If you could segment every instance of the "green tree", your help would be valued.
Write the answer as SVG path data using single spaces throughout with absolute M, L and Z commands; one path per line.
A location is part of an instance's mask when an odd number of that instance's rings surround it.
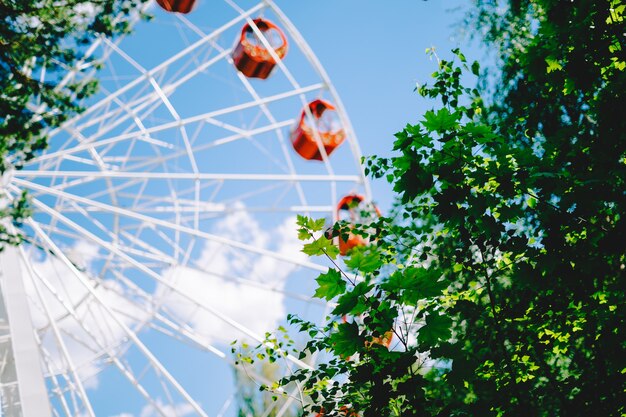
M 376 178 L 386 177 L 400 197 L 394 213 L 364 225 L 335 224 L 331 234 L 344 239 L 352 232 L 372 240 L 339 261 L 334 243 L 318 222 L 300 217 L 300 236 L 308 240 L 304 252 L 331 258 L 336 266 L 318 278 L 316 296 L 337 302 L 328 326 L 320 327 L 292 316 L 290 321 L 311 338 L 300 353 L 326 352 L 316 370 L 299 370 L 282 379 L 281 384 L 300 381 L 309 400 L 304 408 L 328 416 L 492 416 L 510 415 L 553 416 L 623 416 L 626 412 L 626 375 L 624 325 L 626 250 L 626 136 L 623 95 L 626 79 L 624 52 L 624 6 L 616 1 L 574 2 L 517 0 L 506 3 L 478 1 L 469 21 L 484 29 L 486 43 L 501 55 L 501 73 L 491 83 L 498 86 L 486 105 L 478 90 L 465 87 L 468 73 L 479 75 L 479 63 L 469 63 L 457 49 L 453 60 L 440 60 L 433 84 L 420 86 L 417 93 L 440 103 L 396 135 L 395 157 L 366 159 L 365 170 Z M 391 328 L 394 334 L 390 349 L 382 340 Z
M 88 47 L 98 36 L 112 36 L 127 32 L 132 21 L 138 17 L 138 6 L 146 0 L 66 0 L 62 1 L 0 0 L 0 115 L 0 176 L 8 171 L 19 168 L 47 145 L 46 135 L 48 130 L 58 126 L 81 109 L 79 101 L 95 92 L 98 83 L 91 76 L 98 66 L 97 57 L 84 55 Z M 18 224 L 28 215 L 26 197 L 23 195 L 0 212 L 0 219 L 11 220 Z M 21 236 L 8 229 L 5 223 L 0 228 L 0 249 L 3 243 L 19 243 Z

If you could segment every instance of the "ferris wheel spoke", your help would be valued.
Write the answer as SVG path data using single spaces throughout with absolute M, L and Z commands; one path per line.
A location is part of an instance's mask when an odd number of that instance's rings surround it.
M 25 165 L 39 163 L 42 167 L 46 167 L 45 163 L 51 161 L 61 162 L 64 159 L 83 163 L 87 165 L 95 165 L 94 160 L 76 156 L 75 153 L 80 153 L 87 149 L 104 146 L 109 148 L 122 142 L 127 141 L 135 141 L 139 140 L 159 147 L 165 149 L 175 149 L 172 144 L 162 141 L 153 138 L 148 131 L 145 129 L 139 132 L 128 132 L 112 138 L 102 139 L 95 141 L 93 137 L 89 139 L 93 142 L 87 143 L 83 142 L 78 144 L 74 147 L 49 153 L 37 158 Z M 292 125 L 294 121 L 292 118 L 278 123 L 249 130 L 237 134 L 219 138 L 205 144 L 194 146 L 193 151 L 196 152 L 206 150 L 213 147 L 223 145 L 238 140 L 248 138 L 271 131 L 279 131 L 284 127 Z M 201 120 L 198 124 L 205 123 L 209 123 L 226 129 L 225 124 L 209 117 Z M 186 149 L 172 154 L 162 159 L 162 161 L 170 160 L 185 155 Z M 162 130 L 158 125 L 150 129 L 156 132 L 171 129 L 178 127 L 169 123 Z M 151 158 L 147 157 L 143 157 L 148 163 L 134 166 L 141 166 L 152 165 L 155 161 Z
M 121 372 L 146 400 L 152 403 L 152 398 L 134 376 L 122 363 L 117 356 L 108 348 L 99 342 L 100 339 L 88 328 L 84 322 L 78 315 L 74 308 L 57 292 L 51 283 L 33 268 L 34 277 L 36 276 L 44 285 L 48 290 L 65 309 L 70 317 L 71 316 L 82 329 L 100 349 L 105 349 L 105 353 Z M 169 417 L 160 408 L 158 404 L 154 403 L 153 405 L 158 412 L 164 417 Z M 89 404 L 89 399 L 85 396 L 82 400 L 83 404 Z M 67 336 L 74 337 L 70 332 Z M 72 393 L 76 392 L 72 389 Z M 75 404 L 77 410 L 78 408 Z
M 156 372 L 164 376 L 168 381 L 199 415 L 203 417 L 208 417 L 204 411 L 180 384 L 154 355 L 141 341 L 138 337 L 112 310 L 95 290 L 86 278 L 63 253 L 58 247 L 42 230 L 34 221 L 30 220 L 28 222 L 35 232 L 42 238 L 49 250 L 57 256 L 66 266 L 98 303 L 108 315 L 123 331 L 154 368 Z M 132 378 L 137 389 L 141 391 L 145 398 L 152 403 L 155 408 L 157 405 L 152 398 L 128 370 L 128 374 L 124 373 L 129 379 Z M 113 362 L 119 362 L 118 358 L 112 355 Z
M 122 258 L 124 258 L 136 267 L 151 276 L 154 280 L 180 295 L 184 298 L 238 330 L 252 338 L 259 343 L 264 343 L 263 338 L 245 327 L 236 321 L 222 314 L 208 305 L 204 305 L 192 295 L 185 292 L 181 291 L 171 283 L 166 281 L 157 273 L 147 268 L 126 255 L 118 249 L 102 241 L 85 230 L 83 230 L 85 237 L 93 239 L 101 245 L 108 248 Z M 289 354 L 287 359 L 300 367 L 308 368 L 310 366 Z M 75 275 L 79 276 L 83 282 L 82 276 L 80 273 L 67 258 L 63 257 L 64 262 L 68 263 Z M 46 242 L 48 246 L 54 245 L 46 234 L 40 235 Z M 36 223 L 31 220 L 28 223 L 37 231 L 41 231 Z M 102 304 L 100 298 L 88 287 L 92 296 Z M 74 223 L 57 213 L 61 220 L 70 224 Z M 50 249 L 57 254 L 58 250 L 55 246 L 51 246 L 56 250 Z M 115 320 L 124 327 L 122 328 L 126 331 L 127 327 Z M 73 226 L 80 229 L 80 226 L 73 224 Z M 108 308 L 103 303 L 103 308 Z M 36 205 L 39 202 L 35 201 Z
M 133 253 L 138 256 L 157 262 L 161 265 L 170 265 L 175 263 L 175 259 L 164 252 L 151 245 L 147 244 L 137 236 L 130 233 L 124 230 L 120 230 L 120 235 L 127 239 L 131 245 L 125 246 L 122 250 L 128 253 Z M 137 247 L 138 247 L 144 250 L 137 249 Z
M 81 396 L 80 401 L 83 405 L 89 402 L 89 398 L 85 397 L 82 397 L 80 393 L 77 394 L 78 390 L 77 386 L 71 378 L 63 371 L 60 372 L 52 367 L 54 360 L 51 355 L 45 347 L 40 346 L 43 361 L 48 372 L 48 379 L 51 381 L 54 388 L 50 390 L 50 397 L 56 397 L 61 405 L 61 407 L 67 417 L 72 417 L 83 412 L 78 404 L 76 396 Z M 68 393 L 72 401 L 72 406 L 75 411 L 71 413 L 66 396 Z M 61 375 L 67 387 L 62 387 L 57 376 L 57 373 Z M 36 334 L 35 339 L 41 345 L 42 341 Z M 55 415 L 59 415 L 57 411 L 53 407 L 52 411 Z
M 276 293 L 293 299 L 322 306 L 330 304 L 319 299 L 312 299 L 308 296 L 285 290 L 269 284 L 233 275 L 229 275 L 216 272 L 197 263 L 193 260 L 184 264 L 186 268 L 193 270 L 199 273 L 204 274 L 249 287 L 272 293 Z M 141 296 L 148 302 L 150 296 L 144 291 L 139 288 L 129 280 L 120 274 L 115 274 L 126 286 L 134 288 L 135 293 Z M 165 263 L 171 265 L 175 265 L 175 260 L 171 259 Z M 330 303 L 331 306 L 334 304 Z
M 170 337 L 179 341 L 199 348 L 203 350 L 208 350 L 230 365 L 235 367 L 235 362 L 233 359 L 229 358 L 227 354 L 216 348 L 209 350 L 206 346 L 210 346 L 202 336 L 198 335 L 193 328 L 187 325 L 182 325 L 175 322 L 160 314 L 157 314 L 155 318 L 174 331 L 168 331 L 162 328 L 156 328 L 154 329 Z M 266 377 L 254 371 L 250 371 L 250 375 L 260 382 L 269 385 L 273 382 Z
M 153 86 L 162 102 L 164 103 L 169 112 L 176 122 L 180 124 L 178 129 L 182 137 L 185 148 L 193 173 L 198 173 L 198 166 L 188 137 L 186 128 L 181 122 L 180 116 L 171 103 L 159 85 L 153 77 L 151 77 L 150 80 L 151 85 Z
M 264 174 L 260 173 L 246 174 L 212 173 L 143 172 L 135 171 L 113 171 L 109 170 L 91 171 L 69 171 L 57 170 L 53 171 L 35 170 L 21 170 L 14 174 L 16 178 L 42 178 L 65 177 L 95 179 L 126 179 L 157 180 L 169 179 L 174 180 L 235 181 L 292 182 L 296 181 L 301 182 L 324 182 L 328 181 L 347 182 L 353 183 L 359 180 L 359 176 L 355 175 L 301 174 Z
M 191 52 L 218 37 L 230 28 L 244 20 L 248 16 L 252 15 L 264 7 L 264 4 L 258 4 L 238 16 L 215 30 L 210 34 L 182 50 L 150 70 L 149 73 L 152 74 L 157 73 Z M 143 76 L 137 78 L 120 89 L 91 106 L 83 113 L 66 122 L 71 125 L 77 120 L 88 115 L 115 98 L 120 96 L 145 80 Z
M 143 259 L 162 262 L 166 264 L 173 262 L 173 259 L 163 252 L 158 250 L 133 236 L 121 230 L 116 233 L 111 232 L 100 222 L 92 216 L 82 207 L 72 201 L 68 203 L 76 212 L 81 214 L 86 218 L 91 219 L 93 225 L 97 227 L 103 234 L 107 235 L 112 242 L 116 241 L 121 250 Z M 42 225 L 42 228 L 49 233 L 54 232 L 68 236 L 72 236 L 76 240 L 80 239 L 80 234 L 71 234 L 63 229 L 51 228 Z M 121 234 L 130 241 L 130 245 L 125 245 L 118 240 Z M 72 210 L 67 207 L 63 207 L 63 212 L 71 212 Z M 136 246 L 141 246 L 144 250 L 140 250 Z
M 117 244 L 120 250 L 134 256 L 143 263 L 151 265 L 153 269 L 157 264 L 161 267 L 165 267 L 170 265 L 176 263 L 175 259 L 171 257 L 163 252 L 144 244 L 142 246 L 144 250 L 137 249 L 134 245 L 142 242 L 137 238 L 128 233 L 121 230 L 119 235 L 122 235 L 130 241 L 131 241 L 131 245 L 124 245 L 118 241 Z M 63 228 L 51 227 L 48 225 L 41 225 L 41 227 L 49 236 L 61 236 L 73 238 L 76 241 L 80 241 L 84 236 L 78 232 L 70 232 Z M 103 272 L 108 269 L 106 265 L 102 267 Z M 151 261 L 155 263 L 150 264 Z
M 166 329 L 151 321 L 147 325 L 151 328 L 173 338 L 183 342 L 191 344 L 215 355 L 221 359 L 226 359 L 226 354 L 219 349 L 215 347 L 205 339 L 197 336 L 192 328 L 178 324 L 156 311 L 154 314 L 154 318 L 165 325 Z M 118 279 L 126 285 L 136 295 L 147 301 L 152 301 L 152 296 L 121 274 L 116 274 Z M 132 317 L 122 310 L 117 310 L 120 315 L 127 315 L 130 319 Z M 160 309 L 165 312 L 168 310 L 161 306 Z
M 119 257 L 125 260 L 130 264 L 151 277 L 160 284 L 182 296 L 190 302 L 212 314 L 259 342 L 263 340 L 260 336 L 255 334 L 240 324 L 218 312 L 209 306 L 205 306 L 192 295 L 181 291 L 171 283 L 164 280 L 161 275 L 130 257 L 115 246 L 108 243 L 93 235 L 70 220 L 58 213 L 55 213 L 59 220 L 82 232 L 84 237 L 89 239 L 107 249 Z M 41 208 L 47 208 L 35 200 L 34 203 Z M 30 221 L 31 227 L 36 227 L 41 230 L 33 221 Z M 298 360 L 296 360 L 297 365 L 302 363 Z M 47 238 L 47 235 L 42 236 Z
M 227 360 L 227 355 L 219 349 L 215 347 L 204 338 L 196 334 L 195 330 L 191 327 L 185 324 L 179 324 L 163 315 L 158 310 L 154 314 L 154 318 L 173 331 L 169 331 L 151 322 L 147 323 L 150 327 L 168 336 L 183 342 L 191 344 L 211 353 L 224 360 Z M 127 278 L 122 274 L 117 273 L 116 276 L 122 282 L 136 295 L 147 301 L 151 301 L 152 297 L 144 290 Z M 167 314 L 168 310 L 161 305 L 159 309 Z
M 260 106 L 260 105 L 274 102 L 311 92 L 321 90 L 325 87 L 324 84 L 317 83 L 296 89 L 240 104 L 217 110 L 210 111 L 199 115 L 183 118 L 178 122 L 169 122 L 147 128 L 144 133 L 151 134 L 177 128 L 190 124 Z M 56 158 L 97 147 L 99 147 L 113 143 L 131 139 L 138 134 L 134 132 L 131 132 L 111 137 L 88 141 L 62 151 L 48 153 L 32 160 L 30 164 L 36 163 L 44 160 Z M 274 130 L 280 126 L 271 123 L 269 130 Z M 249 136 L 260 129 L 254 129 L 248 132 Z M 240 137 L 243 135 L 234 135 Z
M 70 149 L 70 145 L 81 141 L 77 141 L 74 132 L 81 132 L 86 131 L 96 124 L 100 124 L 97 132 L 89 135 L 89 140 L 92 142 L 118 127 L 128 120 L 132 120 L 135 124 L 129 124 L 123 131 L 127 133 L 136 127 L 141 127 L 141 120 L 147 117 L 162 104 L 159 100 L 159 96 L 155 93 L 151 93 L 129 102 L 123 101 L 118 98 L 113 99 L 104 112 L 96 118 L 79 125 L 64 125 L 63 130 L 69 133 L 70 137 L 61 149 L 64 150 Z M 155 140 L 148 137 L 139 136 L 139 139 L 147 140 Z M 145 89 L 147 90 L 152 87 L 146 83 Z M 114 103 L 116 107 L 110 107 Z
M 327 268 L 311 262 L 296 260 L 291 257 L 264 249 L 260 248 L 228 238 L 194 229 L 190 227 L 177 224 L 170 221 L 147 215 L 135 212 L 131 210 L 113 206 L 108 204 L 88 199 L 61 191 L 52 190 L 40 185 L 20 179 L 14 178 L 13 181 L 27 189 L 42 191 L 92 207 L 97 207 L 108 212 L 118 215 L 122 215 L 129 219 L 133 219 L 156 226 L 160 226 L 173 231 L 179 231 L 187 235 L 197 237 L 229 246 L 235 248 L 281 260 L 311 269 L 325 272 Z M 36 202 L 37 205 L 45 211 L 50 211 L 50 208 L 40 203 Z M 48 212 L 60 220 L 62 215 L 54 211 Z
M 131 235 L 120 230 L 118 235 L 110 233 L 103 225 L 100 230 L 111 238 L 111 241 L 115 241 L 120 249 L 127 253 L 134 255 L 147 262 L 150 260 L 157 261 L 161 266 L 171 264 L 174 260 L 164 253 L 151 246 Z M 41 226 L 44 231 L 50 235 L 68 237 L 75 241 L 82 241 L 82 232 L 71 229 L 61 228 L 55 226 L 56 222 L 52 222 L 49 224 L 42 224 Z M 130 242 L 130 245 L 125 245 L 116 237 L 120 235 L 124 237 Z M 94 225 L 101 224 L 90 216 L 86 215 L 87 218 L 92 219 Z M 77 211 L 85 215 L 85 210 L 80 208 Z M 64 207 L 63 212 L 72 212 Z M 103 271 L 107 269 L 106 263 L 102 269 Z M 75 203 L 71 202 L 72 207 L 77 207 Z M 53 220 L 58 220 L 54 216 Z M 37 242 L 30 242 L 34 244 Z
M 167 142 L 151 137 L 147 131 L 143 121 L 156 109 L 162 104 L 158 99 L 160 98 L 156 96 L 151 100 L 141 100 L 141 105 L 134 108 L 132 103 L 124 102 L 118 99 L 113 100 L 119 107 L 109 114 L 105 114 L 102 121 L 103 126 L 95 133 L 89 135 L 87 140 L 91 143 L 95 143 L 98 139 L 130 119 L 132 122 L 123 130 L 123 134 L 131 132 L 135 134 L 130 140 L 130 145 L 127 150 L 125 156 L 128 157 L 132 154 L 132 150 L 137 142 L 143 142 L 160 148 L 169 149 L 174 149 L 173 145 Z M 109 151 L 115 147 L 117 143 L 112 143 L 101 148 L 102 155 L 108 155 Z M 84 131 L 87 127 L 81 126 L 76 128 L 77 131 Z M 78 146 L 85 141 L 79 141 Z M 141 114 L 139 113 L 145 109 Z
M 162 322 L 166 327 L 174 330 L 169 332 L 162 328 L 154 329 L 182 342 L 198 347 L 203 350 L 208 350 L 230 365 L 235 367 L 235 361 L 224 352 L 214 347 L 207 343 L 206 338 L 199 334 L 190 326 L 184 323 L 180 324 L 170 319 L 159 313 L 154 316 L 158 321 Z M 270 385 L 273 381 L 271 381 L 266 377 L 253 371 L 250 371 L 251 376 L 255 377 L 256 380 L 262 383 Z M 208 349 L 209 346 L 213 349 Z
M 108 107 L 114 101 L 118 106 L 116 109 L 106 112 L 99 117 L 94 118 L 86 124 L 82 124 L 77 128 L 80 130 L 87 128 L 91 125 L 108 121 L 106 129 L 100 129 L 96 138 L 104 134 L 123 122 L 127 119 L 134 116 L 136 123 L 138 118 L 134 115 L 139 111 L 153 103 L 160 105 L 164 103 L 170 110 L 173 110 L 167 98 L 167 94 L 173 91 L 182 84 L 208 68 L 225 57 L 228 53 L 227 50 L 190 71 L 182 78 L 166 86 L 165 91 L 158 86 L 153 75 L 160 71 L 164 71 L 167 67 L 160 68 L 158 71 L 147 71 L 133 61 L 113 43 L 109 42 L 110 48 L 115 50 L 122 57 L 133 64 L 143 75 L 135 81 L 142 81 L 147 78 L 149 84 L 156 90 L 154 93 L 142 96 L 138 99 L 129 103 L 125 103 L 119 99 L 120 91 L 126 91 L 127 88 L 120 89 L 108 96 L 109 100 L 105 100 Z M 74 126 L 78 119 L 64 125 L 66 130 L 68 126 Z M 94 109 L 100 107 L 99 103 L 89 109 Z M 137 82 L 134 82 L 129 84 L 134 87 Z M 134 109 L 133 106 L 139 106 Z
M 225 414 L 234 400 L 235 396 L 235 394 L 231 394 L 221 407 L 216 416 L 217 417 L 224 417 Z
M 169 319 L 157 312 L 154 316 L 156 320 L 161 322 L 172 331 L 156 326 L 151 322 L 148 324 L 151 328 L 167 336 L 185 343 L 190 343 L 194 346 L 196 346 L 215 354 L 220 358 L 226 361 L 232 365 L 234 360 L 228 358 L 226 354 L 220 350 L 214 347 L 200 336 L 189 326 L 177 324 L 173 321 Z M 124 277 L 125 283 L 132 287 L 135 294 L 140 294 L 147 300 L 151 299 L 148 294 Z M 131 319 L 134 317 L 125 311 L 114 307 L 113 311 L 121 316 L 125 316 Z M 257 380 L 269 383 L 263 376 L 254 373 L 254 376 Z M 132 381 L 139 381 L 142 376 L 131 378 Z M 169 391 L 162 381 L 161 382 L 164 387 L 164 391 Z M 113 290 L 121 296 L 123 294 Z
M 102 160 L 102 159 L 94 147 L 89 147 L 88 150 L 89 153 L 100 170 L 107 168 L 107 166 Z M 106 189 L 109 190 L 108 195 L 111 201 L 114 206 L 118 205 L 118 201 L 117 196 L 112 190 L 112 182 L 110 178 L 105 178 L 104 180 L 107 186 Z M 117 225 L 119 224 L 119 218 L 117 213 L 114 213 L 114 229 L 117 229 Z M 81 133 L 77 133 L 78 137 L 84 139 Z
M 65 395 L 67 391 L 73 394 L 74 390 L 70 379 L 66 373 L 62 371 L 61 374 L 66 384 L 68 385 L 69 389 L 63 389 L 59 383 L 59 379 L 56 374 L 56 370 L 52 368 L 51 364 L 53 360 L 49 352 L 42 346 L 42 342 L 37 333 L 35 334 L 36 343 L 40 344 L 40 349 L 44 363 L 50 379 L 52 382 L 53 388 L 51 391 L 50 396 L 56 396 L 61 404 L 61 407 L 67 417 L 71 417 L 78 412 L 78 407 L 75 407 L 76 413 L 72 413 L 69 408 Z M 53 413 L 58 416 L 59 416 L 58 412 L 53 408 Z
M 70 134 L 70 138 L 61 148 L 61 150 L 66 149 L 68 145 L 77 141 L 79 146 L 86 141 L 81 139 L 79 132 L 98 122 L 102 125 L 107 121 L 106 128 L 98 129 L 97 135 L 90 136 L 89 140 L 92 142 L 103 135 L 110 131 L 130 118 L 134 121 L 135 125 L 139 127 L 139 132 L 135 134 L 132 140 L 142 140 L 155 143 L 161 145 L 165 144 L 149 137 L 149 132 L 146 132 L 141 121 L 140 117 L 137 116 L 138 112 L 153 104 L 152 108 L 148 109 L 147 115 L 162 104 L 165 104 L 171 112 L 175 111 L 169 102 L 164 91 L 156 82 L 154 77 L 144 70 L 146 76 L 151 87 L 156 90 L 155 92 L 129 103 L 123 101 L 116 97 L 111 101 L 119 106 L 84 125 L 75 126 L 67 123 L 64 128 Z M 166 86 L 168 93 L 174 91 L 181 84 L 225 57 L 228 53 L 226 52 L 208 61 L 198 68 L 196 68 L 192 74 L 187 74 L 184 80 L 179 80 L 174 84 Z M 180 129 L 184 131 L 184 124 L 180 124 Z M 175 114 L 175 119 L 177 122 L 180 118 Z M 127 131 L 133 126 L 127 127 Z M 133 108 L 136 104 L 137 108 Z M 146 117 L 145 113 L 142 117 Z
M 290 154 L 286 145 L 286 141 L 282 130 L 277 130 L 278 139 L 287 165 L 288 171 L 290 174 L 295 175 L 295 168 Z M 261 97 L 254 88 L 246 76 L 239 72 L 237 72 L 237 76 L 240 81 L 255 102 L 256 101 L 261 102 Z M 270 124 L 276 124 L 277 120 L 270 111 L 266 103 L 262 103 L 259 107 L 267 119 Z M 206 36 L 203 32 L 183 15 L 178 14 L 177 18 L 182 21 L 194 31 L 201 36 Z M 299 183 L 297 186 L 297 191 L 302 205 L 307 205 L 303 191 Z M 212 41 L 215 48 L 219 51 L 225 51 L 214 41 Z M 234 63 L 232 57 L 228 56 L 227 60 L 232 66 Z
M 313 213 L 322 214 L 328 216 L 332 216 L 335 208 L 331 206 L 316 206 L 311 205 L 307 206 L 295 206 L 277 207 L 273 206 L 265 207 L 249 207 L 220 209 L 216 207 L 200 208 L 204 214 L 199 216 L 198 220 L 212 220 L 223 217 L 225 212 L 230 214 L 244 211 L 251 214 L 256 213 L 290 213 L 294 214 Z M 141 211 L 158 213 L 171 212 L 177 210 L 173 208 L 157 207 L 153 210 L 147 209 Z M 194 220 L 194 216 L 181 216 L 181 223 L 189 223 Z M 178 209 L 180 213 L 187 213 L 192 212 L 196 209 L 193 207 L 184 207 Z

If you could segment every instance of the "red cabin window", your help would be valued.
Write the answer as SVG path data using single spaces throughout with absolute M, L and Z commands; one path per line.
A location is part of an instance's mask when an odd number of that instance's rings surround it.
M 241 34 L 240 39 L 232 54 L 234 64 L 238 70 L 242 72 L 246 77 L 264 79 L 268 78 L 276 64 L 275 60 L 265 46 L 250 24 L 246 24 L 243 28 Z M 281 59 L 286 55 L 287 49 L 287 41 L 285 36 L 281 30 L 273 23 L 263 18 L 254 19 L 254 23 L 263 36 L 274 50 L 275 54 Z
M 298 125 L 291 135 L 292 144 L 297 153 L 307 160 L 323 160 L 322 156 L 316 140 L 316 131 L 328 157 L 343 141 L 346 136 L 345 132 L 341 125 L 336 113 L 334 106 L 323 100 L 318 100 L 311 102 L 308 106 L 311 114 L 313 118 L 314 126 L 309 125 L 306 111 L 302 111 Z
M 184 14 L 188 13 L 192 10 L 196 0 L 157 0 L 157 2 L 161 7 L 167 11 L 172 12 L 182 13 Z
M 362 212 L 373 211 L 365 202 L 365 199 L 362 195 L 352 194 L 342 198 L 337 205 L 336 216 L 338 220 L 344 220 L 353 223 L 361 223 L 371 221 L 371 218 L 362 218 L 361 214 Z M 347 240 L 345 240 L 339 237 L 339 250 L 341 255 L 344 256 L 354 247 L 367 245 L 370 242 L 364 237 L 350 233 Z M 380 216 L 381 214 L 377 207 L 373 206 L 373 210 L 377 216 Z

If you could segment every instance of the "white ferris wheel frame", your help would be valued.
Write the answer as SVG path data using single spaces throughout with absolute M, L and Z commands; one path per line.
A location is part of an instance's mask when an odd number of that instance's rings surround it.
M 268 108 L 269 104 L 290 97 L 298 97 L 309 121 L 314 119 L 308 107 L 306 93 L 326 91 L 335 105 L 356 165 L 360 166 L 360 151 L 354 132 L 339 96 L 321 64 L 296 28 L 272 0 L 263 0 L 249 10 L 240 9 L 232 0 L 224 0 L 240 14 L 211 33 L 204 33 L 181 14 L 176 17 L 202 38 L 152 69 L 145 69 L 118 47 L 118 43 L 104 38 L 97 40 L 86 53 L 93 54 L 102 44 L 125 59 L 143 75 L 107 96 L 54 131 L 50 135 L 66 130 L 80 144 L 46 153 L 29 162 L 27 169 L 12 172 L 3 191 L 7 198 L 14 198 L 24 189 L 43 193 L 69 203 L 62 213 L 34 196 L 33 205 L 38 212 L 44 213 L 56 224 L 60 224 L 168 288 L 199 308 L 209 312 L 258 342 L 263 342 L 263 337 L 187 293 L 181 292 L 148 265 L 140 262 L 133 256 L 179 264 L 180 236 L 185 235 L 289 263 L 316 271 L 325 271 L 327 267 L 313 262 L 294 259 L 286 255 L 200 230 L 201 213 L 221 213 L 224 208 L 203 205 L 199 198 L 201 182 L 256 182 L 260 184 L 293 183 L 298 188 L 301 204 L 267 209 L 297 213 L 329 213 L 334 217 L 338 183 L 353 183 L 361 186 L 367 199 L 371 199 L 371 190 L 362 170 L 352 175 L 335 174 L 318 132 L 313 131 L 327 174 L 297 174 L 289 155 L 283 130 L 294 124 L 295 119 L 277 120 Z M 13 366 L 15 381 L 0 380 L 4 417 L 52 417 L 47 390 L 39 363 L 45 364 L 52 388 L 60 398 L 60 408 L 68 416 L 73 414 L 63 392 L 72 386 L 72 401 L 81 403 L 86 416 L 95 417 L 95 413 L 57 322 L 41 292 L 45 289 L 65 308 L 67 316 L 82 324 L 75 305 L 60 294 L 49 280 L 34 268 L 24 247 L 7 249 L 0 259 L 0 289 L 6 302 L 0 319 L 4 319 L 0 341 L 9 347 L 2 349 L 1 368 Z M 236 73 L 252 100 L 244 103 L 188 117 L 181 117 L 168 97 L 179 85 L 223 59 L 230 60 L 231 49 L 220 46 L 215 39 L 230 27 L 248 23 L 277 63 L 277 69 L 291 84 L 291 91 L 266 97 L 259 95 L 250 81 L 241 73 Z M 133 329 L 119 317 L 125 312 L 113 310 L 96 290 L 99 284 L 77 267 L 60 246 L 51 239 L 45 226 L 29 218 L 27 224 L 47 251 L 65 266 L 88 294 L 124 332 L 124 340 L 140 351 L 151 367 L 199 416 L 209 417 L 205 411 L 140 339 L 137 333 L 146 326 L 167 332 L 173 337 L 212 353 L 226 361 L 232 360 L 189 325 L 174 322 L 159 310 L 151 312 L 150 320 Z M 232 133 L 203 146 L 216 146 L 267 132 L 276 132 L 281 138 L 289 170 L 286 174 L 233 174 L 201 172 L 193 156 L 200 148 L 192 144 L 186 127 L 198 122 L 216 125 Z M 165 206 L 146 207 L 141 212 L 67 192 L 68 188 L 96 180 L 109 181 L 113 179 L 132 181 L 167 180 L 189 180 L 195 183 L 194 197 L 191 205 L 180 205 L 176 200 Z M 129 139 L 167 148 L 168 144 L 154 138 L 153 133 L 176 128 L 183 140 L 192 172 L 141 172 L 141 163 L 136 164 L 136 170 L 121 171 L 100 157 L 99 151 Z M 108 241 L 74 221 L 66 214 L 73 210 L 89 218 L 91 212 L 102 212 L 136 221 L 151 227 L 161 227 L 174 233 L 174 256 L 148 246 L 140 238 L 125 234 L 134 247 L 119 246 L 115 235 Z M 265 9 L 270 10 L 318 74 L 322 82 L 302 86 L 273 49 L 251 16 Z M 30 280 L 65 364 L 65 370 L 53 369 L 28 313 L 29 300 L 22 281 Z M 217 55 L 188 72 L 175 83 L 162 88 L 157 77 L 160 71 L 207 43 L 218 51 Z M 100 125 L 100 131 L 88 139 L 75 129 L 73 123 L 86 120 L 94 126 L 118 112 L 125 111 L 119 119 L 132 118 L 143 134 L 138 137 L 136 132 L 122 133 L 100 140 L 112 127 Z M 162 405 L 153 399 L 139 377 L 124 362 L 114 346 L 100 345 L 103 357 L 117 368 L 160 416 L 167 417 Z M 247 130 L 219 121 L 217 117 L 250 108 L 258 108 L 269 121 L 267 125 Z M 308 205 L 300 185 L 309 182 L 326 182 L 330 184 L 332 200 L 329 205 Z M 174 120 L 157 126 L 144 127 L 139 112 L 164 103 Z M 147 80 L 155 90 L 130 103 L 123 103 L 118 97 Z M 97 166 L 97 170 L 79 171 L 59 170 L 58 160 L 74 160 Z M 192 216 L 193 227 L 150 215 L 154 213 L 170 212 L 177 217 Z M 135 295 L 149 301 L 152 296 L 121 273 L 116 277 L 134 290 Z M 229 275 L 232 280 L 256 286 L 266 291 L 275 291 L 272 286 Z M 287 359 L 294 367 L 312 366 L 288 354 Z M 40 185 L 34 179 L 49 178 L 59 182 L 53 187 Z M 62 84 L 70 82 L 78 71 L 69 68 Z M 75 154 L 87 151 L 93 160 L 83 161 Z M 97 113 L 113 102 L 121 107 Z M 282 417 L 293 398 L 278 411 L 278 417 Z M 224 414 L 233 399 L 228 399 L 218 416 Z M 93 330 L 83 326 L 83 331 L 98 340 Z M 162 155 L 160 163 L 181 155 Z M 295 298 L 304 298 L 298 294 L 289 294 Z M 37 164 L 37 169 L 28 168 Z

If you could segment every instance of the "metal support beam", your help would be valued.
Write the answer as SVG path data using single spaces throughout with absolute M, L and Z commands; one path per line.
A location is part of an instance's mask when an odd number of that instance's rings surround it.
M 52 417 L 50 405 L 42 371 L 38 345 L 35 340 L 33 327 L 21 270 L 19 262 L 19 255 L 16 248 L 6 245 L 4 250 L 0 255 L 0 319 L 3 325 L 3 330 L 8 330 L 9 341 L 3 343 L 1 349 L 4 361 L 2 370 L 0 374 L 0 395 L 2 395 L 2 417 Z

